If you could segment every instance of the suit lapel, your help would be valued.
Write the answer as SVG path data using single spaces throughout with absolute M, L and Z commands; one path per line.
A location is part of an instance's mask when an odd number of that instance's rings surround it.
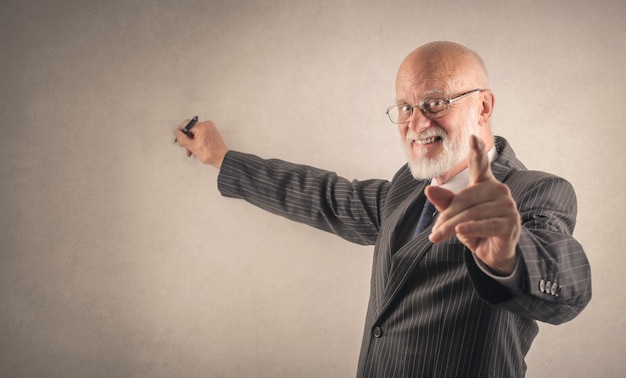
M 431 248 L 432 244 L 428 238 L 431 232 L 433 226 L 436 219 L 433 219 L 432 223 L 422 231 L 419 235 L 402 246 L 394 253 L 391 259 L 391 265 L 388 280 L 384 292 L 384 298 L 380 306 L 378 316 L 382 315 L 405 284 L 420 261 Z
M 526 170 L 526 168 L 520 160 L 516 156 L 513 150 L 505 139 L 501 137 L 495 137 L 495 143 L 498 154 L 498 158 L 491 164 L 492 172 L 498 181 L 503 182 L 508 175 L 513 169 Z
M 380 309 L 383 303 L 387 301 L 385 294 L 385 289 L 389 283 L 389 276 L 392 269 L 392 264 L 393 256 L 407 247 L 401 245 L 403 237 L 406 231 L 405 226 L 406 220 L 412 216 L 411 211 L 417 203 L 423 202 L 425 198 L 424 189 L 429 182 L 421 182 L 415 181 L 409 174 L 395 182 L 397 186 L 390 195 L 388 200 L 388 204 L 391 208 L 390 213 L 384 224 L 379 242 L 377 257 L 381 261 L 374 264 L 376 271 L 373 277 L 375 281 L 373 286 L 376 304 L 376 308 Z

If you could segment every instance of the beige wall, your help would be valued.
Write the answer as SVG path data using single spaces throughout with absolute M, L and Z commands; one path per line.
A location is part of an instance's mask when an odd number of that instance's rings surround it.
M 216 188 L 217 171 L 190 159 L 172 143 L 172 129 L 193 114 L 216 120 L 231 148 L 328 168 L 350 178 L 390 178 L 404 161 L 396 132 L 383 111 L 393 101 L 395 68 L 409 51 L 424 42 L 442 39 L 459 41 L 477 50 L 488 64 L 496 97 L 495 131 L 509 140 L 528 167 L 558 174 L 573 182 L 579 197 L 579 221 L 575 235 L 586 248 L 594 271 L 594 297 L 586 312 L 570 323 L 557 327 L 544 325 L 527 359 L 530 377 L 616 377 L 624 375 L 626 284 L 624 162 L 626 99 L 626 3 L 622 0 L 576 1 L 290 1 L 45 1 L 3 0 L 0 9 L 1 214 L 0 229 L 0 377 L 50 377 L 351 377 L 355 372 L 368 293 L 372 248 L 352 245 L 335 237 L 270 215 L 239 201 L 221 198 Z

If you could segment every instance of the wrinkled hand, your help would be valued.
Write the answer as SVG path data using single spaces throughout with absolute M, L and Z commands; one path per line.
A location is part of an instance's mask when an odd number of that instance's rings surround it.
M 189 137 L 180 130 L 187 124 L 189 120 L 185 120 L 174 132 L 176 136 L 177 142 L 180 146 L 186 148 L 187 156 L 195 156 L 201 161 L 206 164 L 210 164 L 219 169 L 228 150 L 222 139 L 222 138 L 215 125 L 212 121 L 208 121 L 198 122 L 190 131 L 194 134 L 194 138 Z
M 455 194 L 441 187 L 431 186 L 426 189 L 426 195 L 440 213 L 429 238 L 434 243 L 441 242 L 455 235 L 466 246 L 474 253 L 476 257 L 496 272 L 504 276 L 511 274 L 515 268 L 516 260 L 516 246 L 520 238 L 521 224 L 520 216 L 515 201 L 512 197 L 509 188 L 498 181 L 493 175 L 483 142 L 477 136 L 472 136 L 469 163 L 469 171 L 470 177 L 468 187 Z

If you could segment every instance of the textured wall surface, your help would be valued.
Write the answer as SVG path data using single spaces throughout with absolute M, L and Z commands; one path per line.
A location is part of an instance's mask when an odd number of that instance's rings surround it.
M 569 178 L 579 194 L 579 220 L 575 235 L 585 247 L 592 263 L 594 298 L 585 312 L 572 322 L 557 327 L 544 325 L 528 356 L 528 377 L 624 377 L 626 296 L 620 291 L 626 284 L 624 192 L 626 97 L 626 3 L 622 0 L 574 1 L 402 1 L 291 1 L 153 1 L 3 0 L 0 6 L 0 128 L 0 377 L 351 377 L 355 372 L 368 294 L 372 248 L 351 245 L 334 236 L 276 218 L 239 201 L 221 198 L 216 188 L 217 171 L 189 158 L 173 142 L 173 128 L 194 114 L 217 122 L 230 148 L 327 168 L 349 178 L 390 178 L 404 161 L 396 129 L 387 120 L 383 110 L 393 102 L 395 72 L 402 59 L 415 47 L 433 40 L 455 40 L 475 49 L 487 62 L 496 99 L 494 129 L 507 138 L 528 167 Z

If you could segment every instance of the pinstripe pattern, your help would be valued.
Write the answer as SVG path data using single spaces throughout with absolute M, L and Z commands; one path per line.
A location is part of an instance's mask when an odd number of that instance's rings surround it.
M 231 151 L 224 160 L 218 180 L 218 188 L 224 196 L 240 198 L 271 212 L 333 233 L 355 243 L 375 244 L 370 297 L 358 370 L 358 377 L 522 377 L 526 369 L 524 358 L 538 330 L 536 320 L 557 324 L 573 319 L 586 305 L 591 297 L 590 269 L 583 249 L 572 237 L 576 213 L 576 198 L 571 185 L 563 179 L 545 173 L 526 170 L 503 138 L 495 137 L 499 156 L 491 165 L 495 177 L 509 186 L 518 206 L 524 226 L 518 247 L 525 272 L 523 288 L 518 292 L 511 292 L 482 273 L 468 250 L 454 238 L 444 243 L 434 245 L 426 238 L 433 226 L 428 227 L 416 238 L 402 245 L 398 241 L 415 220 L 414 212 L 425 200 L 423 191 L 428 182 L 413 180 L 406 165 L 391 180 L 348 181 L 331 172 L 275 160 L 263 160 L 254 156 Z

